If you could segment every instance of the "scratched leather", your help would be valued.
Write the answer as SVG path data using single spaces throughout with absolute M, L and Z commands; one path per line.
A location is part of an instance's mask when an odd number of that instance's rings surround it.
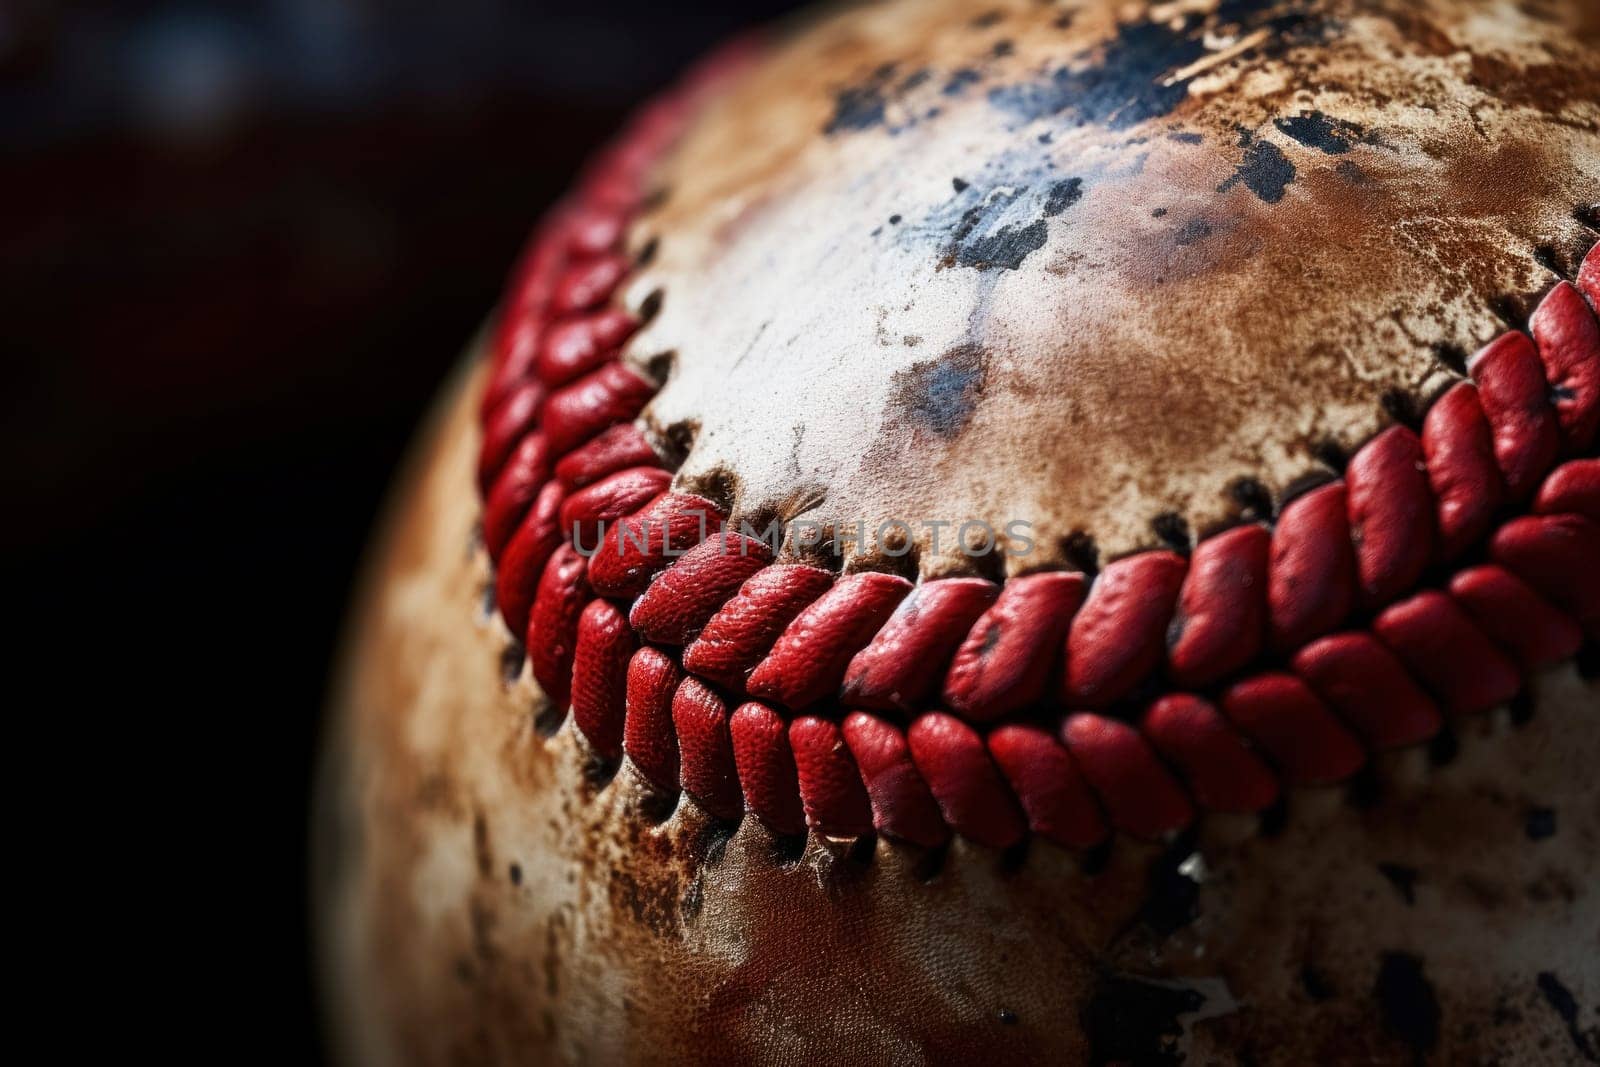
M 1062 551 L 1056 539 L 1081 528 L 1110 556 L 1152 542 L 1151 519 L 1176 511 L 1198 532 L 1229 513 L 1228 484 L 1247 475 L 1276 490 L 1312 468 L 1325 441 L 1357 446 L 1383 425 L 1385 392 L 1427 399 L 1445 382 L 1437 345 L 1473 352 L 1592 240 L 1573 210 L 1600 200 L 1600 15 L 1591 4 L 1307 3 L 1163 4 L 1162 25 L 1193 10 L 1206 22 L 1151 29 L 1141 5 L 1088 5 L 880 3 L 802 29 L 700 121 L 658 175 L 664 197 L 628 238 L 658 251 L 627 288 L 630 307 L 661 291 L 661 311 L 627 348 L 639 368 L 670 352 L 672 373 L 643 416 L 660 440 L 693 441 L 674 487 L 732 499 L 734 519 L 1023 518 L 1047 532 L 1033 566 Z M 608 781 L 568 720 L 561 728 L 525 668 L 509 679 L 506 629 L 482 606 L 494 578 L 474 539 L 479 361 L 448 390 L 401 479 L 350 623 L 322 772 L 316 845 L 320 967 L 338 1052 L 358 1063 L 969 1062 L 1241 1062 L 1582 1062 L 1600 1047 L 1600 810 L 1593 787 L 1600 694 L 1569 665 L 1537 677 L 1526 723 L 1501 711 L 1456 722 L 1458 751 L 1439 767 L 1417 746 L 1384 755 L 1359 786 L 1296 789 L 1281 830 L 1262 834 L 1255 819 L 1208 815 L 1191 843 L 1206 865 L 1191 902 L 1160 846 L 1118 837 L 1101 865 L 1043 843 L 1009 856 L 957 839 L 942 860 L 880 839 L 869 853 L 814 839 L 797 856 L 749 817 L 726 839 L 691 801 L 668 805 L 626 764 Z M 1254 45 L 1221 62 L 1202 44 L 1207 30 Z M 968 569 L 917 545 L 924 575 Z

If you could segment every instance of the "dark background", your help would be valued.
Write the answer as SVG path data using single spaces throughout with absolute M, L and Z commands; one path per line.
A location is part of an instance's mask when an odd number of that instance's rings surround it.
M 23 593 L 13 617 L 12 760 L 31 781 L 15 848 L 35 899 L 61 915 L 35 983 L 93 1009 L 69 1042 L 102 1038 L 169 1058 L 314 1062 L 319 1045 L 307 957 L 305 859 L 310 772 L 334 641 L 363 543 L 397 460 L 426 404 L 493 303 L 520 242 L 583 157 L 684 63 L 734 30 L 794 6 L 792 0 L 519 2 L 508 0 L 271 0 L 253 4 L 110 1 L 59 4 L 0 1 L 0 273 L 6 588 Z

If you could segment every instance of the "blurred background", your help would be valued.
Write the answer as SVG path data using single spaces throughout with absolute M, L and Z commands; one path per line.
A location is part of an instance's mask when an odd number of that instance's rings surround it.
M 259 3 L 0 0 L 0 303 L 7 588 L 23 593 L 10 648 L 21 737 L 41 727 L 49 739 L 12 741 L 14 760 L 40 776 L 19 839 L 34 891 L 72 916 L 38 981 L 106 1002 L 127 1042 L 279 1062 L 315 1062 L 319 1045 L 306 951 L 305 828 L 312 756 L 334 641 L 363 543 L 401 451 L 431 396 L 492 304 L 522 239 L 580 162 L 637 103 L 720 38 L 796 6 L 782 0 L 664 3 L 651 0 L 263 0 Z

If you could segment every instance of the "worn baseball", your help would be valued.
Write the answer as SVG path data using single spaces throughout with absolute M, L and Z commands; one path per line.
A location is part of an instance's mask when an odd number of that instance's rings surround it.
M 820 14 L 724 49 L 635 118 L 540 225 L 493 318 L 424 429 L 373 550 L 332 700 L 315 847 L 320 967 L 336 1053 L 354 1064 L 589 1063 L 1578 1064 L 1600 1062 L 1600 251 L 1600 7 L 1587 0 L 1176 0 L 1160 3 L 889 0 Z

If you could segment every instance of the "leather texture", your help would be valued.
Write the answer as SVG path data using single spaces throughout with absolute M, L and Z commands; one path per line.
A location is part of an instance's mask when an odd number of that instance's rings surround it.
M 1178 1055 L 1284 1063 L 1600 1055 L 1593 1014 L 1597 811 L 1582 768 L 1598 754 L 1586 644 L 1600 635 L 1600 253 L 1597 22 L 1585 11 L 1310 1 L 1180 7 L 886 4 L 823 20 L 757 59 L 722 59 L 642 115 L 540 228 L 513 282 L 486 364 L 450 402 L 399 506 L 356 625 L 326 797 L 363 845 L 333 844 L 324 941 L 347 1049 L 381 1060 L 912 1061 L 982 1055 L 1004 1061 L 1175 1062 Z M 831 551 L 857 519 L 1031 519 L 1037 554 L 1008 539 L 982 563 L 921 539 Z M 461 555 L 473 517 L 473 448 L 483 551 Z M 499 619 L 452 611 L 487 586 Z M 771 545 L 742 531 L 776 518 L 784 537 Z

